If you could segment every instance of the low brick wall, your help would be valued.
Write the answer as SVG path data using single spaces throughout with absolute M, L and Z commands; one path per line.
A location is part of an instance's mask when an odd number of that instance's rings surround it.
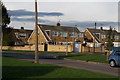
M 52 51 L 55 52 L 53 51 L 58 52 L 66 52 L 66 45 L 48 45 L 48 51 Z M 68 45 L 68 52 L 72 52 L 73 50 L 73 46 L 72 45 Z
M 94 52 L 94 48 L 86 47 L 83 46 L 82 48 L 82 52 Z M 96 49 L 95 47 L 95 52 L 102 52 L 102 51 L 101 47 L 97 47 Z
M 27 45 L 23 47 L 21 46 L 2 46 L 2 49 L 5 50 L 21 50 L 30 51 L 34 51 L 35 49 L 35 45 L 30 46 L 28 45 Z M 44 45 L 39 45 L 38 47 L 39 51 L 44 51 Z

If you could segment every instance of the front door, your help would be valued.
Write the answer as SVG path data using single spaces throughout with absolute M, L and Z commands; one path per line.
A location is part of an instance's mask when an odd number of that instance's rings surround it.
M 44 45 L 44 51 L 47 51 L 47 46 L 49 45 L 45 44 Z

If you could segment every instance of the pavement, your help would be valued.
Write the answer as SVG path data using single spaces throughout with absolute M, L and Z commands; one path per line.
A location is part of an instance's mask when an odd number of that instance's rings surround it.
M 42 59 L 39 60 L 40 64 L 51 64 L 61 66 L 73 68 L 78 69 L 82 69 L 94 72 L 105 73 L 103 74 L 108 74 L 116 76 L 120 76 L 120 67 L 114 67 L 116 68 L 111 67 L 107 64 L 97 63 L 88 62 L 77 60 L 64 60 L 56 59 L 55 56 L 58 55 L 64 55 L 62 54 L 55 54 L 57 55 L 53 54 L 45 54 L 47 55 L 43 54 L 44 55 L 40 54 L 39 57 L 40 58 Z M 18 59 L 30 61 L 34 61 L 34 53 L 12 53 L 4 52 L 3 51 L 2 56 L 7 57 L 17 58 Z

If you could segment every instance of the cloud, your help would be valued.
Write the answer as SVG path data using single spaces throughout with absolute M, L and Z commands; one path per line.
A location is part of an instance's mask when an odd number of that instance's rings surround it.
M 12 17 L 11 20 L 14 21 L 20 21 L 25 22 L 23 21 L 28 22 L 34 22 L 35 20 L 35 18 L 24 18 Z M 39 19 L 38 22 L 40 23 L 51 22 L 48 20 Z
M 8 10 L 8 14 L 9 12 L 10 16 L 14 16 L 18 17 L 23 16 L 34 16 L 34 12 L 32 11 L 28 11 L 24 9 L 19 9 L 21 10 Z M 63 16 L 64 14 L 60 12 L 38 12 L 38 16 L 42 17 L 47 16 Z
M 90 27 L 94 27 L 95 25 L 95 21 L 81 21 L 83 22 L 75 21 L 69 21 L 65 22 L 61 22 L 62 24 L 66 26 L 67 25 L 71 26 L 69 25 L 73 26 L 77 25 L 77 27 L 84 27 L 85 28 Z M 118 26 L 118 22 L 114 22 L 110 21 L 112 22 L 106 21 L 97 21 L 96 24 L 97 22 L 97 27 L 106 26 L 112 26 L 113 27 Z

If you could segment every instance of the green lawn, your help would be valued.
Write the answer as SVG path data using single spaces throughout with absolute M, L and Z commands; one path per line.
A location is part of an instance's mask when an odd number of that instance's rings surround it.
M 70 59 L 77 60 L 89 61 L 103 63 L 107 63 L 107 59 L 106 56 L 101 55 L 97 55 L 97 53 L 95 54 L 89 54 L 84 53 L 80 54 L 69 54 L 68 56 L 64 55 L 61 55 L 57 57 L 60 58 L 66 58 Z
M 27 61 L 20 60 L 9 58 L 7 58 L 3 57 L 3 79 L 8 78 L 117 78 L 117 77 L 105 74 L 93 72 L 88 71 L 84 70 L 69 68 L 52 65 L 46 64 L 37 64 Z

